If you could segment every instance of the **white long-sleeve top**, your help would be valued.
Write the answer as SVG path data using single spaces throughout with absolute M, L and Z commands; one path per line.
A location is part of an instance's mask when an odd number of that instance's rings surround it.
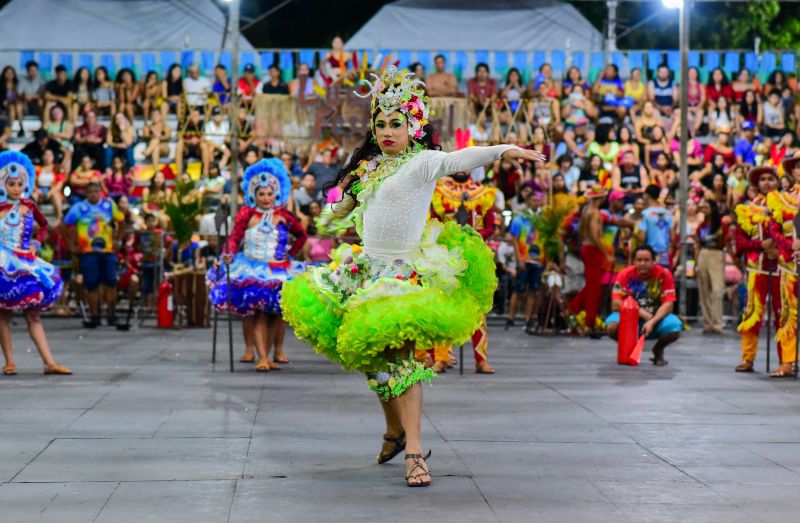
M 508 150 L 516 148 L 512 145 L 499 145 L 487 147 L 471 147 L 448 153 L 432 150 L 421 151 L 400 167 L 396 173 L 386 178 L 374 194 L 369 197 L 363 217 L 363 240 L 364 252 L 370 255 L 391 260 L 399 259 L 408 260 L 414 257 L 418 250 L 437 179 L 458 172 L 468 172 L 473 169 L 496 161 Z M 335 214 L 339 214 L 352 208 L 353 200 L 345 200 L 331 205 Z

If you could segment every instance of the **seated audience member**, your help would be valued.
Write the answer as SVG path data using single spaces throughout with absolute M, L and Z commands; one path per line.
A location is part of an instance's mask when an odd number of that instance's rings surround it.
M 120 197 L 128 195 L 133 183 L 131 174 L 123 158 L 115 156 L 112 161 L 110 172 L 103 176 L 101 182 L 102 187 L 105 194 L 118 202 Z
M 256 71 L 255 66 L 251 63 L 247 63 L 243 69 L 244 73 L 242 77 L 238 81 L 238 92 L 241 98 L 242 102 L 249 106 L 256 94 L 261 92 L 261 84 L 259 79 L 256 75 Z
M 48 149 L 54 152 L 56 164 L 62 164 L 64 156 L 62 152 L 61 145 L 55 140 L 51 138 L 46 130 L 41 128 L 34 132 L 34 140 L 23 147 L 21 152 L 27 155 L 35 165 L 41 165 L 44 151 Z
M 92 97 L 94 104 L 94 109 L 97 114 L 112 117 L 116 112 L 116 92 L 113 84 L 110 80 L 108 72 L 105 67 L 101 66 L 95 70 L 95 77 L 92 86 Z
M 612 313 L 605 319 L 608 335 L 616 341 L 619 328 L 620 316 L 619 312 L 624 299 L 629 296 L 635 299 L 639 307 L 639 322 L 638 331 L 648 339 L 657 340 L 652 349 L 653 355 L 651 362 L 657 366 L 667 365 L 668 361 L 664 359 L 664 352 L 666 347 L 678 340 L 683 327 L 681 320 L 672 313 L 676 299 L 674 282 L 671 272 L 655 263 L 656 253 L 650 245 L 639 245 L 634 252 L 634 264 L 622 270 L 617 276 L 612 293 Z
M 316 181 L 316 185 L 318 189 L 322 190 L 327 183 L 331 182 L 335 179 L 340 167 L 336 159 L 336 155 L 332 147 L 328 147 L 322 150 L 320 161 L 313 162 L 308 169 L 308 173 L 314 175 Z
M 63 111 L 68 111 L 71 106 L 70 93 L 71 86 L 68 80 L 67 70 L 62 64 L 55 67 L 56 78 L 45 84 L 44 93 L 45 106 L 44 111 L 45 123 L 49 120 L 50 110 L 57 105 L 61 106 Z
M 198 107 L 203 108 L 208 101 L 208 97 L 212 89 L 211 81 L 206 77 L 200 75 L 199 67 L 193 64 L 188 67 L 186 77 L 183 78 L 183 91 L 185 95 L 187 105 L 191 108 Z
M 185 160 L 191 158 L 202 160 L 204 156 L 202 145 L 203 127 L 199 109 L 193 108 L 190 113 L 187 121 L 181 130 L 179 130 L 175 153 L 175 160 L 178 173 L 183 173 Z
M 211 89 L 213 94 L 216 98 L 220 105 L 224 105 L 228 103 L 231 91 L 231 80 L 224 65 L 218 63 L 214 71 L 214 81 Z
M 621 122 L 623 121 L 628 109 L 634 104 L 634 100 L 624 96 L 625 86 L 620 77 L 618 67 L 614 64 L 609 63 L 602 74 L 598 77 L 593 86 L 592 91 L 596 103 L 600 109 L 601 115 L 612 118 L 616 118 Z
M 87 186 L 91 183 L 100 184 L 102 179 L 101 172 L 95 168 L 92 158 L 88 155 L 84 155 L 80 160 L 78 167 L 70 174 L 67 183 L 70 189 L 69 200 L 70 204 L 74 204 L 85 199 L 86 191 Z
M 60 166 L 55 163 L 55 156 L 52 150 L 44 149 L 41 166 L 37 168 L 35 188 L 33 192 L 33 199 L 37 204 L 52 203 L 54 209 L 56 220 L 60 220 L 63 213 L 63 189 L 66 178 Z
M 774 89 L 769 92 L 767 100 L 763 104 L 762 114 L 763 120 L 763 134 L 771 137 L 777 140 L 786 132 L 787 128 L 785 118 L 785 109 L 781 100 L 781 94 L 779 90 Z
M 135 141 L 135 135 L 133 125 L 123 112 L 117 112 L 112 121 L 110 130 L 107 134 L 106 138 L 105 165 L 110 167 L 112 158 L 116 156 L 120 156 L 124 158 L 128 165 L 134 165 L 134 156 L 133 152 Z
M 295 212 L 305 215 L 309 215 L 309 207 L 312 202 L 317 201 L 317 195 L 318 193 L 316 179 L 314 175 L 309 172 L 302 176 L 300 188 L 294 190 L 292 194 L 295 208 Z
M 203 153 L 203 173 L 208 174 L 209 165 L 215 158 L 218 152 L 221 155 L 220 164 L 221 169 L 226 166 L 231 154 L 228 145 L 230 141 L 230 129 L 229 122 L 225 119 L 219 106 L 216 106 L 212 109 L 210 121 L 206 122 L 203 128 L 203 139 L 201 145 L 201 150 Z
M 96 115 L 94 111 L 88 111 L 84 115 L 82 124 L 75 129 L 75 136 L 74 140 L 75 148 L 75 154 L 74 156 L 76 160 L 85 155 L 90 155 L 100 170 L 105 169 L 105 152 L 104 145 L 106 140 L 107 130 L 104 126 L 98 123 Z
M 160 158 L 168 156 L 170 151 L 169 144 L 172 130 L 169 125 L 163 120 L 163 114 L 159 111 L 152 111 L 151 120 L 142 130 L 142 138 L 146 141 L 147 145 L 144 151 L 144 156 L 151 159 L 154 170 L 159 170 L 160 166 Z
M 314 83 L 310 68 L 307 64 L 301 63 L 298 67 L 296 77 L 288 83 L 289 94 L 295 97 L 300 97 L 301 92 L 304 98 L 311 98 L 315 96 Z
M 436 72 L 430 75 L 426 79 L 426 89 L 429 96 L 434 97 L 453 97 L 458 95 L 458 82 L 455 76 L 446 71 L 446 60 L 444 56 L 440 54 L 434 58 L 434 65 Z
M 41 115 L 44 103 L 43 94 L 45 82 L 40 73 L 38 63 L 32 60 L 25 63 L 26 74 L 20 78 L 17 91 L 20 96 L 23 103 L 23 113 L 37 116 Z
M 151 113 L 155 111 L 160 111 L 161 85 L 158 75 L 155 71 L 149 71 L 146 75 L 141 87 L 142 99 L 142 114 L 145 120 L 151 120 Z
M 183 86 L 181 65 L 177 64 L 172 64 L 169 68 L 167 74 L 162 82 L 162 92 L 161 97 L 163 101 L 161 105 L 161 111 L 165 119 L 170 112 L 176 114 L 181 119 L 183 113 Z
M 130 121 L 134 120 L 140 101 L 141 94 L 139 85 L 132 70 L 125 68 L 117 73 L 115 85 L 117 105 L 117 113 L 122 112 Z
M 271 64 L 268 70 L 269 78 L 270 79 L 262 84 L 261 92 L 265 94 L 289 94 L 289 87 L 281 80 L 281 69 L 275 64 Z
M 68 169 L 71 165 L 73 148 L 72 141 L 74 134 L 74 126 L 67 120 L 65 111 L 60 106 L 56 105 L 49 110 L 50 117 L 48 122 L 45 127 L 51 139 L 60 145 L 62 161 L 65 169 Z
M 74 125 L 79 115 L 84 115 L 86 111 L 92 109 L 92 101 L 91 97 L 92 85 L 91 73 L 87 67 L 80 67 L 76 72 L 73 78 L 70 95 L 72 103 L 70 109 L 70 120 Z
M 614 167 L 612 172 L 611 181 L 612 189 L 622 191 L 626 196 L 626 203 L 632 203 L 637 196 L 642 194 L 650 182 L 646 169 L 641 164 L 636 162 L 635 155 L 630 151 L 623 153 L 621 161 L 619 165 Z
M 476 113 L 479 114 L 491 99 L 497 96 L 497 84 L 495 80 L 489 77 L 489 69 L 487 64 L 483 63 L 478 63 L 475 68 L 475 77 L 467 81 L 467 94 L 471 103 L 474 108 Z
M 672 115 L 673 109 L 678 99 L 678 93 L 676 85 L 672 77 L 672 74 L 667 65 L 663 64 L 658 66 L 655 78 L 651 79 L 648 85 L 648 96 L 650 100 L 654 102 L 658 110 L 663 114 L 668 117 Z

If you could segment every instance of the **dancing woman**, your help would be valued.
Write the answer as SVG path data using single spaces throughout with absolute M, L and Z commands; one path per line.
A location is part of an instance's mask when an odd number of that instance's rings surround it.
M 245 204 L 237 213 L 232 231 L 228 240 L 228 252 L 222 256 L 224 263 L 229 264 L 230 280 L 230 307 L 233 312 L 244 317 L 245 338 L 253 339 L 259 356 L 256 371 L 267 372 L 276 366 L 268 360 L 269 336 L 277 331 L 280 321 L 280 294 L 283 283 L 304 270 L 304 263 L 291 260 L 301 250 L 307 239 L 306 233 L 296 218 L 282 207 L 288 200 L 291 190 L 291 183 L 283 163 L 276 159 L 265 159 L 247 168 L 244 173 L 242 185 L 245 192 Z M 219 310 L 223 311 L 228 309 L 228 287 L 226 275 L 217 265 L 207 273 L 211 303 Z M 237 252 L 241 243 L 242 251 Z
M 10 318 L 11 310 L 22 309 L 28 328 L 29 335 L 35 344 L 44 364 L 44 374 L 73 374 L 70 370 L 54 361 L 38 311 L 48 307 L 59 298 L 63 291 L 63 282 L 57 269 L 49 263 L 36 256 L 37 247 L 47 234 L 47 221 L 30 198 L 34 182 L 34 167 L 28 157 L 20 153 L 7 151 L 0 154 L 0 343 L 5 358 L 4 375 L 16 375 L 17 371 L 13 356 Z M 35 241 L 31 241 L 35 221 L 40 227 Z
M 381 399 L 386 421 L 385 441 L 377 461 L 384 464 L 405 449 L 407 486 L 428 486 L 432 478 L 422 453 L 420 434 L 422 395 L 420 381 L 428 381 L 436 374 L 413 359 L 414 346 L 429 347 L 439 344 L 458 344 L 469 338 L 481 324 L 484 315 L 491 307 L 496 281 L 493 255 L 477 232 L 452 222 L 443 225 L 435 220 L 426 225 L 426 218 L 437 178 L 465 171 L 503 159 L 510 161 L 545 159 L 540 153 L 506 145 L 467 148 L 450 154 L 433 150 L 432 133 L 422 84 L 390 65 L 371 87 L 371 131 L 332 185 L 344 183 L 343 200 L 328 206 L 320 220 L 323 227 L 340 229 L 355 225 L 364 245 L 341 245 L 332 255 L 332 265 L 313 269 L 284 285 L 282 304 L 284 317 L 298 336 L 310 342 L 315 349 L 346 369 L 367 373 L 368 385 Z

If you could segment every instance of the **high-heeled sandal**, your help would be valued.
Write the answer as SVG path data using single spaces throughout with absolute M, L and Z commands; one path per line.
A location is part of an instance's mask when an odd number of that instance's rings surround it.
M 405 454 L 405 460 L 414 459 L 414 464 L 406 477 L 405 477 L 408 487 L 425 487 L 431 485 L 431 480 L 423 482 L 421 481 L 412 483 L 408 480 L 415 480 L 421 476 L 426 475 L 431 476 L 429 469 L 420 462 L 420 460 L 425 460 L 429 458 L 431 454 L 430 449 L 424 457 L 422 454 Z M 419 469 L 421 472 L 414 474 Z
M 17 372 L 16 365 L 12 363 L 12 364 L 5 365 L 3 368 L 3 374 L 9 376 L 17 375 Z
M 383 438 L 385 442 L 395 444 L 394 449 L 387 453 L 382 452 L 377 456 L 376 461 L 379 464 L 383 464 L 389 462 L 401 452 L 404 450 L 406 443 L 405 431 L 395 438 L 390 437 L 386 434 L 384 434 Z

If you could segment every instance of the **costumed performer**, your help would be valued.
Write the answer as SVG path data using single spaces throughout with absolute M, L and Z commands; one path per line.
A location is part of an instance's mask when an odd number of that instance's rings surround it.
M 780 353 L 780 367 L 771 373 L 771 378 L 795 377 L 796 340 L 797 332 L 797 273 L 793 254 L 800 248 L 799 231 L 795 231 L 794 222 L 800 202 L 800 154 L 781 162 L 785 172 L 792 180 L 793 188 L 782 192 L 774 191 L 767 195 L 766 200 L 772 216 L 770 227 L 770 234 L 776 245 L 778 254 L 778 269 L 780 273 L 781 307 L 781 314 L 779 327 L 776 333 L 776 339 L 782 349 Z
M 47 234 L 47 221 L 31 198 L 35 176 L 34 166 L 26 155 L 12 151 L 0 152 L 0 343 L 5 358 L 4 375 L 16 375 L 17 371 L 13 355 L 10 316 L 12 310 L 21 308 L 28 326 L 28 331 L 44 363 L 44 374 L 73 374 L 69 369 L 59 364 L 53 359 L 38 310 L 50 307 L 63 293 L 63 282 L 57 269 L 51 264 L 36 256 L 38 247 Z M 36 239 L 31 241 L 35 221 L 39 228 Z
M 459 172 L 438 180 L 434 191 L 430 213 L 431 217 L 444 223 L 453 222 L 474 228 L 486 242 L 493 235 L 496 227 L 496 217 L 494 209 L 495 197 L 497 189 L 482 184 L 472 179 L 469 172 Z M 479 328 L 473 334 L 471 338 L 475 363 L 475 372 L 482 374 L 494 374 L 494 370 L 488 361 L 488 328 L 484 318 Z M 451 345 L 433 347 L 434 370 L 438 373 L 445 372 L 451 361 Z M 462 133 L 456 131 L 456 151 L 468 146 L 470 142 L 469 130 Z
M 246 331 L 245 336 L 253 340 L 260 359 L 255 367 L 258 372 L 266 372 L 277 366 L 267 358 L 271 333 L 276 333 L 281 316 L 280 297 L 283 283 L 304 271 L 305 264 L 292 259 L 302 248 L 307 238 L 305 230 L 294 216 L 282 207 L 288 200 L 291 190 L 291 181 L 281 160 L 272 158 L 262 160 L 245 170 L 242 184 L 246 202 L 237 213 L 228 242 L 228 251 L 221 258 L 230 268 L 230 311 L 244 317 L 243 327 Z M 218 311 L 228 310 L 229 288 L 225 272 L 217 263 L 207 274 L 210 301 Z
M 429 380 L 436 374 L 414 359 L 415 346 L 454 345 L 469 339 L 491 307 L 496 283 L 494 256 L 477 231 L 453 223 L 425 222 L 437 179 L 450 174 L 467 171 L 503 158 L 512 162 L 544 159 L 542 154 L 513 146 L 473 147 L 450 153 L 434 150 L 423 85 L 409 73 L 401 74 L 391 65 L 369 85 L 371 98 L 371 131 L 329 188 L 343 182 L 343 198 L 327 206 L 319 222 L 322 228 L 346 229 L 354 225 L 364 245 L 342 245 L 333 252 L 331 266 L 314 268 L 284 285 L 282 303 L 285 320 L 293 327 L 297 336 L 310 342 L 315 349 L 346 369 L 367 373 L 369 387 L 377 393 L 384 410 L 387 430 L 378 463 L 385 463 L 405 449 L 407 486 L 429 486 L 431 477 L 421 449 L 420 422 L 422 410 L 422 389 L 419 382 Z
M 744 258 L 747 269 L 746 289 L 747 293 L 746 304 L 738 330 L 741 336 L 741 361 L 735 368 L 736 372 L 753 372 L 754 363 L 757 353 L 760 332 L 766 312 L 767 298 L 769 294 L 775 321 L 781 318 L 780 276 L 777 265 L 777 246 L 771 236 L 771 214 L 767 205 L 767 199 L 770 194 L 777 193 L 778 181 L 777 168 L 769 166 L 761 166 L 751 169 L 748 175 L 751 186 L 758 188 L 758 195 L 750 202 L 737 205 L 735 211 L 737 222 L 735 241 L 737 255 Z M 779 360 L 783 362 L 783 345 L 778 338 L 777 351 Z M 786 347 L 793 352 L 794 347 Z

